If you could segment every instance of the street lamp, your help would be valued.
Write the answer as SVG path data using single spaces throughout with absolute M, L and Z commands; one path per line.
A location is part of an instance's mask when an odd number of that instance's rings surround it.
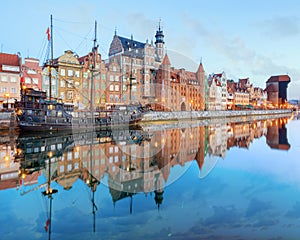
M 8 110 L 8 105 L 9 93 L 6 93 L 5 95 L 7 102 L 7 108 Z
M 190 109 L 192 112 L 193 100 L 194 99 L 191 99 L 190 104 Z

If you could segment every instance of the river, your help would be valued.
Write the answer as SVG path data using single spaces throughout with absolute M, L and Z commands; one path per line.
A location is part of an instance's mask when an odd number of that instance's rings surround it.
M 0 191 L 0 239 L 245 239 L 298 239 L 300 234 L 300 160 L 300 128 L 299 119 L 290 116 L 285 118 L 247 119 L 240 119 L 228 121 L 200 122 L 184 122 L 176 125 L 161 123 L 146 125 L 141 128 L 81 133 L 47 134 L 17 133 L 11 136 L 3 132 L 0 139 L 1 154 L 0 167 L 1 172 Z

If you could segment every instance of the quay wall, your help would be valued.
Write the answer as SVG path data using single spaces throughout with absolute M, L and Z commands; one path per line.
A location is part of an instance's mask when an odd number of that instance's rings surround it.
M 248 110 L 240 111 L 236 110 L 232 111 L 199 111 L 159 112 L 154 111 L 144 114 L 141 124 L 144 126 L 164 122 L 180 122 L 181 125 L 193 125 L 197 126 L 202 125 L 211 124 L 215 122 L 244 121 L 255 120 L 270 118 L 274 117 L 274 118 L 291 115 L 293 111 L 284 109 L 278 110 Z M 15 117 L 14 113 L 10 112 L 0 112 L 0 130 L 10 129 L 14 129 L 15 123 Z M 186 124 L 183 123 L 185 120 Z
M 142 121 L 143 122 L 167 121 L 190 120 L 194 120 L 217 119 L 231 118 L 242 117 L 249 117 L 249 116 L 253 117 L 266 115 L 269 116 L 278 116 L 290 114 L 292 113 L 292 110 L 286 109 L 280 109 L 276 110 L 243 110 L 234 110 L 225 111 L 227 110 L 213 111 L 195 111 L 173 112 L 150 112 L 144 115 Z
M 182 117 L 176 118 L 173 116 L 173 120 L 169 120 L 168 116 L 161 116 L 167 113 L 161 113 L 154 112 L 147 114 L 141 123 L 143 130 L 148 131 L 156 131 L 160 130 L 169 129 L 180 128 L 180 129 L 193 127 L 206 126 L 214 124 L 224 124 L 233 122 L 237 123 L 257 121 L 263 120 L 274 119 L 284 117 L 291 117 L 293 111 L 279 110 L 270 110 L 266 111 L 232 111 L 228 111 L 210 112 L 206 114 L 200 113 L 201 117 L 197 118 L 193 115 L 192 119 L 190 114 L 188 118 L 188 113 L 184 113 L 180 115 Z M 148 120 L 152 118 L 156 120 Z M 170 113 L 166 114 L 170 116 Z M 199 116 L 198 114 L 195 116 Z

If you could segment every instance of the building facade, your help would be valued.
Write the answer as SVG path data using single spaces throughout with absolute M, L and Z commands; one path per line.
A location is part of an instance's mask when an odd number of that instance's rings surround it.
M 16 54 L 14 54 L 0 53 L 0 109 L 2 110 L 9 109 L 13 108 L 13 107 L 15 100 L 20 100 L 20 80 L 21 66 L 22 60 L 20 56 Z
M 39 64 L 39 59 L 33 58 L 25 58 L 25 61 L 23 65 L 22 66 L 22 77 L 24 86 L 25 86 L 28 88 L 32 88 L 36 90 L 41 90 L 42 88 L 42 68 Z
M 287 75 L 278 75 L 276 76 L 272 76 L 267 80 L 266 85 L 267 97 L 268 95 L 267 100 L 271 103 L 276 107 L 283 107 L 287 102 L 287 91 L 288 85 L 290 82 L 291 81 L 289 76 Z
M 115 63 L 119 65 L 120 75 L 119 79 L 122 93 L 122 99 L 126 99 L 125 102 L 140 102 L 143 104 L 147 104 L 150 100 L 148 99 L 155 99 L 154 90 L 151 86 L 153 82 L 156 72 L 160 65 L 165 54 L 164 53 L 165 44 L 164 39 L 164 34 L 160 25 L 155 36 L 155 43 L 147 41 L 144 43 L 134 40 L 132 34 L 130 38 L 118 36 L 116 32 L 110 45 L 109 54 L 109 64 Z M 116 97 L 116 90 L 114 89 L 115 95 Z

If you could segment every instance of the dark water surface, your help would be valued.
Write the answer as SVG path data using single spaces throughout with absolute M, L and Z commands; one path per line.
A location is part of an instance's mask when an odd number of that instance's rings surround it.
M 137 130 L 126 130 L 106 132 L 37 135 L 22 134 L 15 136 L 1 135 L 0 228 L 0 239 L 300 239 L 300 123 L 298 119 L 284 118 L 240 123 L 215 124 L 208 126 L 193 126 L 181 128 L 156 126 Z

